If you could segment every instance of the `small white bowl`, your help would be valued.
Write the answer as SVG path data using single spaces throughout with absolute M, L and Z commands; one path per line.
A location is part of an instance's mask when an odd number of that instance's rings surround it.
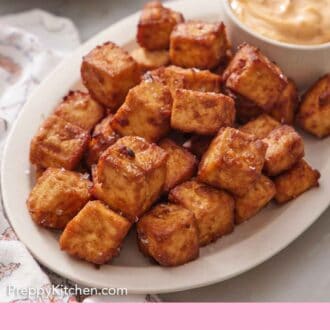
M 301 91 L 312 85 L 317 79 L 325 74 L 330 72 L 330 42 L 317 45 L 306 45 L 290 44 L 267 38 L 252 30 L 244 24 L 236 17 L 231 8 L 228 0 L 221 0 L 224 16 L 224 22 L 227 28 L 230 40 L 232 41 L 234 47 L 238 46 L 241 42 L 246 42 L 256 46 L 261 49 L 263 53 L 278 64 L 286 75 L 294 80 Z

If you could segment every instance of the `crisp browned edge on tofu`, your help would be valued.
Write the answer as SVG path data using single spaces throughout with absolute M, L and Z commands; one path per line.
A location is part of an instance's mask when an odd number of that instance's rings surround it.
M 184 207 L 174 204 L 158 204 L 142 217 L 137 224 L 137 231 L 139 247 L 142 253 L 153 258 L 162 266 L 178 266 L 193 260 L 199 256 L 199 246 L 197 230 L 193 213 Z
M 330 74 L 327 74 L 316 81 L 306 92 L 303 97 L 298 110 L 297 118 L 297 122 L 299 126 L 309 133 L 319 138 L 324 138 L 330 135 Z M 322 89 L 324 83 L 328 88 L 322 92 L 318 89 Z
M 109 261 L 118 255 L 123 241 L 132 225 L 127 219 L 113 211 L 100 201 L 89 201 L 84 207 L 67 225 L 60 238 L 60 247 L 72 256 L 100 265 Z
M 317 187 L 319 184 L 318 180 L 321 176 L 319 171 L 315 170 L 303 159 L 296 163 L 292 168 L 273 179 L 276 187 L 276 191 L 275 198 L 276 202 L 280 204 L 284 203 L 296 198 L 303 193 L 313 187 Z

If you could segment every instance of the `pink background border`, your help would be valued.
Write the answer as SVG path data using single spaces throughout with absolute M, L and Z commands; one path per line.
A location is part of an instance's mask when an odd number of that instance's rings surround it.
M 29 324 L 32 329 L 92 329 L 121 329 L 125 326 L 131 329 L 182 329 L 207 329 L 211 328 L 222 329 L 261 329 L 265 330 L 300 329 L 329 329 L 329 320 L 330 304 L 208 304 L 141 304 L 53 304 L 0 304 L 0 328 L 5 330 L 18 329 L 26 329 Z

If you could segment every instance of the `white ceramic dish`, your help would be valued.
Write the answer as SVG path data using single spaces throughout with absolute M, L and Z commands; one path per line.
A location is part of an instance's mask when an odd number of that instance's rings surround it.
M 330 72 L 330 42 L 318 45 L 298 45 L 281 42 L 267 38 L 255 32 L 242 23 L 235 15 L 232 11 L 228 0 L 221 0 L 223 16 L 223 20 L 227 27 L 228 33 L 233 43 L 237 45 L 245 41 L 262 49 L 264 53 L 277 63 L 289 77 L 296 81 L 299 88 L 304 89 L 308 88 L 312 82 L 316 80 L 323 75 Z
M 169 292 L 203 286 L 227 279 L 248 270 L 266 260 L 284 248 L 310 226 L 329 205 L 330 195 L 330 179 L 329 138 L 322 141 L 305 136 L 307 158 L 322 174 L 320 188 L 311 190 L 296 200 L 281 207 L 270 205 L 252 220 L 247 223 L 237 227 L 234 233 L 202 249 L 198 260 L 176 268 L 163 268 L 152 264 L 140 254 L 136 246 L 134 233 L 130 234 L 124 245 L 121 255 L 110 265 L 105 265 L 98 269 L 87 263 L 75 260 L 60 250 L 57 242 L 58 236 L 52 232 L 36 226 L 31 219 L 25 205 L 25 201 L 32 187 L 34 175 L 27 172 L 31 169 L 28 158 L 30 141 L 44 117 L 50 114 L 63 95 L 79 82 L 81 58 L 95 46 L 109 40 L 129 48 L 133 47 L 138 14 L 135 14 L 110 27 L 85 44 L 59 66 L 36 91 L 24 107 L 8 138 L 4 153 L 1 175 L 4 205 L 9 219 L 17 234 L 35 257 L 43 264 L 57 273 L 81 284 L 93 287 L 116 287 L 127 288 L 130 293 L 154 293 Z M 184 13 L 187 18 L 196 18 L 214 21 L 223 19 L 220 1 L 204 0 L 203 5 L 197 0 L 170 2 L 171 7 Z

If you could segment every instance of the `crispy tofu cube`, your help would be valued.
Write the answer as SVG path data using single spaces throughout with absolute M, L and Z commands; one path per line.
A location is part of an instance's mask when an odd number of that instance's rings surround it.
M 233 126 L 235 118 L 235 110 L 234 101 L 228 96 L 221 94 L 193 91 L 181 89 L 177 89 L 173 95 L 173 105 L 171 117 L 171 127 L 180 131 L 202 135 L 215 135 L 221 127 Z
M 60 248 L 73 256 L 95 264 L 105 264 L 119 254 L 120 248 L 124 239 L 129 231 L 131 224 L 127 219 L 113 211 L 100 201 L 95 200 L 87 203 L 84 207 L 69 223 L 66 227 L 60 238 Z
M 37 133 L 31 141 L 30 152 L 30 159 L 31 163 L 44 168 L 51 167 L 62 167 L 68 170 L 74 169 L 78 164 L 82 157 L 84 152 L 87 147 L 90 137 L 89 133 L 85 130 L 64 120 L 56 115 L 52 115 L 42 124 Z
M 137 41 L 140 45 L 142 47 L 151 51 L 156 50 L 160 50 L 169 49 L 170 35 L 174 27 L 179 23 L 184 21 L 183 15 L 170 9 L 163 6 L 160 1 L 154 1 L 149 3 L 143 8 L 137 29 Z
M 99 104 L 92 99 L 88 93 L 84 93 L 79 91 L 70 91 L 63 99 L 60 105 L 55 109 L 55 114 L 68 122 L 77 126 L 85 130 L 91 131 L 94 127 L 103 117 L 105 113 L 104 107 Z
M 304 145 L 303 141 L 301 137 L 291 126 L 283 125 L 271 131 L 269 135 L 262 140 L 267 144 L 267 150 L 265 159 L 264 170 L 267 175 L 271 176 L 275 176 L 289 169 L 296 163 L 304 156 Z
M 48 168 L 38 179 L 27 200 L 27 206 L 33 220 L 39 225 L 50 228 L 59 229 L 63 229 L 67 224 L 80 210 L 88 201 L 91 197 L 90 190 L 92 183 L 86 179 L 84 175 L 78 173 L 56 168 Z
M 83 58 L 81 70 L 82 81 L 94 99 L 100 103 L 114 111 L 122 104 L 129 90 L 140 82 L 140 74 L 141 74 L 139 66 L 131 56 L 124 50 L 113 43 L 109 42 L 95 48 Z
M 124 103 L 116 113 L 111 121 L 111 126 L 114 130 L 116 132 L 123 136 L 139 136 L 144 138 L 150 142 L 156 142 L 167 134 L 170 129 L 170 120 L 172 104 L 172 98 L 171 93 L 168 87 L 156 81 L 144 81 L 137 86 L 130 90 Z
M 300 105 L 297 117 L 298 122 L 301 127 L 308 132 L 319 138 L 323 138 L 330 135 L 330 73 L 317 81 L 307 92 L 304 96 L 302 101 Z
M 104 118 L 101 122 L 95 126 L 90 142 L 89 142 L 86 154 L 86 162 L 89 167 L 98 162 L 100 156 L 106 149 L 117 141 L 119 137 L 113 130 L 110 124 L 111 118 L 112 120 L 113 115 L 109 114 L 106 118 Z
M 276 191 L 275 186 L 271 179 L 263 175 L 261 175 L 254 185 L 244 196 L 240 197 L 235 197 L 235 223 L 239 224 L 249 219 L 259 212 L 275 195 Z
M 107 203 L 110 207 L 116 211 L 120 211 L 128 216 L 131 220 L 135 220 L 148 210 L 161 194 L 165 185 L 166 173 L 167 153 L 157 145 L 148 143 L 145 139 L 138 137 L 128 136 L 120 139 L 106 150 L 102 154 L 96 167 L 93 172 L 93 178 L 94 184 L 93 193 L 99 199 Z
M 288 83 L 286 78 L 278 67 L 262 54 L 260 50 L 255 47 L 245 43 L 240 46 L 240 47 L 224 73 L 223 78 L 225 81 L 225 87 L 253 102 L 262 109 L 268 111 L 273 107 Z
M 273 107 L 270 112 L 270 115 L 278 121 L 283 124 L 293 125 L 296 111 L 298 103 L 298 95 L 297 88 L 294 82 L 290 79 L 288 79 L 288 84 L 280 95 L 278 99 Z
M 184 183 L 172 189 L 169 195 L 169 200 L 184 207 L 189 210 L 194 214 L 197 227 L 200 246 L 204 246 L 216 240 L 222 236 L 231 233 L 234 228 L 234 199 L 226 192 L 198 182 L 195 179 Z
M 185 69 L 172 65 L 165 68 L 160 68 L 146 73 L 143 78 L 145 80 L 154 80 L 159 81 L 168 86 L 172 92 L 179 88 L 183 89 L 194 90 L 204 92 L 210 92 L 219 93 L 221 89 L 221 77 L 207 70 L 189 69 Z
M 173 204 L 159 204 L 141 218 L 137 225 L 138 242 L 140 250 L 147 256 L 151 257 L 158 263 L 163 266 L 178 266 L 198 258 L 199 254 L 199 250 L 198 235 L 194 216 L 192 212 L 181 206 Z
M 252 135 L 244 133 L 234 128 L 225 128 L 220 130 L 218 135 L 214 139 L 203 157 L 199 166 L 198 179 L 202 182 L 223 189 L 227 190 L 235 195 L 240 196 L 245 195 L 254 184 L 260 176 L 264 164 L 266 149 L 266 144 Z
M 214 137 L 207 136 L 193 135 L 192 137 L 183 144 L 183 147 L 187 149 L 199 159 L 203 158 L 202 157 L 209 147 L 213 138 Z
M 178 24 L 173 30 L 170 37 L 170 54 L 171 62 L 176 65 L 181 67 L 188 68 L 211 69 L 217 67 L 224 58 L 226 57 L 227 51 L 230 47 L 227 36 L 225 27 L 223 23 L 209 23 L 198 21 L 189 21 Z
M 177 185 L 185 181 L 190 179 L 195 174 L 197 167 L 197 160 L 194 155 L 193 155 L 184 148 L 178 145 L 173 141 L 167 138 L 159 141 L 159 146 L 163 149 L 168 153 L 167 168 L 166 178 L 164 190 L 168 191 Z
M 130 53 L 130 54 L 137 63 L 138 63 L 142 72 L 146 71 L 156 69 L 163 66 L 167 66 L 168 65 L 170 61 L 169 52 L 168 50 L 150 51 L 144 48 L 140 47 L 135 49 Z
M 280 123 L 268 115 L 264 114 L 262 115 L 261 115 L 255 119 L 240 127 L 240 131 L 256 136 L 258 139 L 262 139 L 268 136 L 269 133 L 276 128 L 280 127 L 281 125 Z
M 234 93 L 228 89 L 225 88 L 224 91 L 225 94 L 233 99 L 235 103 L 236 113 L 236 121 L 241 124 L 244 124 L 256 118 L 262 114 L 266 113 L 254 103 L 242 96 Z
M 284 203 L 297 197 L 306 191 L 313 187 L 317 187 L 319 185 L 318 181 L 320 177 L 320 173 L 312 168 L 306 161 L 302 159 L 295 164 L 291 169 L 278 176 L 274 179 L 276 190 L 275 200 L 279 203 Z

